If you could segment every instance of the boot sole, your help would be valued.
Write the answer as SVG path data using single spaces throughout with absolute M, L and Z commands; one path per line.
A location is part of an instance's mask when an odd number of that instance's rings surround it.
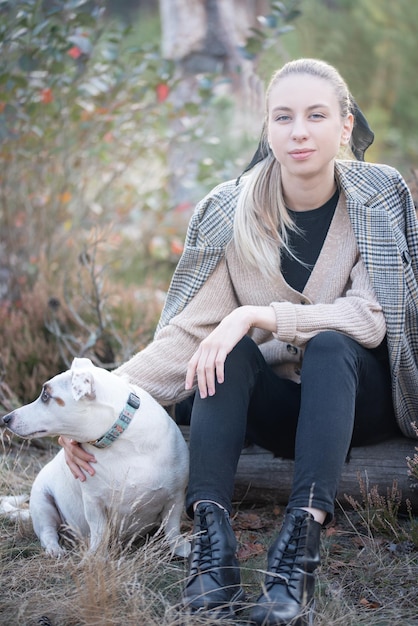
M 207 608 L 203 606 L 196 609 L 189 605 L 183 605 L 182 610 L 194 615 L 201 615 L 216 619 L 228 618 L 230 619 L 236 617 L 234 616 L 245 608 L 245 592 L 241 587 L 240 590 L 233 596 L 229 602 L 217 607 Z
M 269 617 L 267 614 L 262 622 L 249 621 L 249 624 L 259 626 L 314 626 L 315 614 L 315 600 L 312 600 L 310 604 L 304 608 L 303 612 L 295 617 L 289 621 L 282 621 L 278 622 Z

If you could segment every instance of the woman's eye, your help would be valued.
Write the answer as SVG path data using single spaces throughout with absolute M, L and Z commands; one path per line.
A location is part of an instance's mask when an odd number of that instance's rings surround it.
M 275 121 L 282 122 L 286 122 L 290 120 L 290 116 L 289 115 L 285 115 L 281 114 L 283 115 L 278 115 L 275 117 Z
M 319 113 L 313 113 L 311 116 L 311 118 L 315 120 L 324 119 L 325 116 L 323 114 Z

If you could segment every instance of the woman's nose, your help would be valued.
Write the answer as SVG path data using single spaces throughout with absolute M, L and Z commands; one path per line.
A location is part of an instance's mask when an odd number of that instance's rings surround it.
M 308 135 L 308 131 L 307 129 L 305 120 L 304 120 L 300 118 L 295 118 L 293 122 L 292 131 L 292 139 L 299 141 L 306 138 Z

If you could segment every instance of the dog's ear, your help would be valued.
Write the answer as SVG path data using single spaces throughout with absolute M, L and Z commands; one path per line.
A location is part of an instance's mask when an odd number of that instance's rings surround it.
M 76 370 L 71 372 L 71 386 L 73 398 L 77 401 L 84 397 L 90 400 L 92 400 L 96 397 L 94 385 L 94 378 L 92 372 L 84 370 Z
M 84 370 L 87 369 L 91 369 L 95 368 L 91 360 L 87 358 L 83 357 L 75 357 L 72 362 L 71 369 L 71 370 L 80 369 Z

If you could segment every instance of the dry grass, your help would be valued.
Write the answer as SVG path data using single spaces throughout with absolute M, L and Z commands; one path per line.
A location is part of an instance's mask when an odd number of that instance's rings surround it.
M 116 545 L 86 558 L 85 547 L 78 545 L 59 560 L 45 556 L 29 524 L 4 518 L 0 521 L 0 623 L 10 626 L 34 626 L 42 624 L 42 617 L 47 616 L 52 626 L 197 626 L 205 624 L 216 625 L 216 620 L 182 615 L 177 609 L 186 570 L 183 560 L 170 560 L 158 534 L 144 543 L 126 548 Z M 416 588 L 418 573 L 418 551 L 412 542 L 398 541 L 398 537 L 379 534 L 365 524 L 366 515 L 357 502 L 357 511 L 338 511 L 334 525 L 322 534 L 322 563 L 318 576 L 315 626 L 418 626 L 418 602 Z M 251 508 L 237 505 L 234 527 L 239 540 L 243 582 L 247 590 L 248 605 L 258 596 L 268 546 L 281 523 L 282 511 L 280 507 Z M 50 440 L 38 440 L 31 445 L 9 437 L 3 431 L 3 444 L 0 462 L 0 494 L 18 494 L 29 491 L 31 483 L 38 470 L 58 449 Z M 238 621 L 246 625 L 247 609 Z M 411 519 L 398 519 L 397 524 L 410 524 Z

